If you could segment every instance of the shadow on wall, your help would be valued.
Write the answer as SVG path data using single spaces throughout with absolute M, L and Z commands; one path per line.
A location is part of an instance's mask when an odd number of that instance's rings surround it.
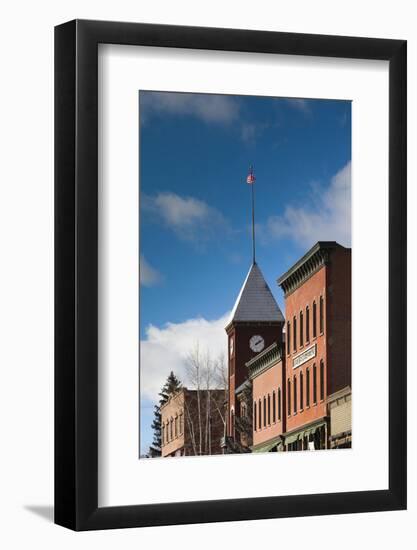
M 26 510 L 48 521 L 49 522 L 53 522 L 54 520 L 54 507 L 51 505 L 28 505 L 24 506 L 25 509 Z

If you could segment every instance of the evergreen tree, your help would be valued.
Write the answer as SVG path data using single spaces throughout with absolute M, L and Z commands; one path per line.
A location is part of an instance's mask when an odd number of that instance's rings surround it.
M 159 394 L 160 399 L 158 405 L 154 405 L 154 418 L 151 426 L 154 432 L 153 441 L 149 449 L 149 455 L 151 458 L 161 456 L 161 408 L 168 400 L 171 395 L 181 388 L 181 382 L 172 371 L 171 371 L 166 381 Z

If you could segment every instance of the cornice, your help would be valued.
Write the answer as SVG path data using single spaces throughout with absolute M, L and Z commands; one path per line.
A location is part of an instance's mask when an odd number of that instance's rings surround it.
M 331 250 L 341 246 L 334 241 L 319 241 L 298 261 L 285 273 L 277 280 L 278 285 L 282 288 L 286 297 L 298 288 L 316 272 L 328 263 Z
M 282 359 L 280 346 L 275 342 L 267 348 L 262 352 L 256 356 L 246 363 L 249 373 L 249 378 L 252 379 L 256 377 L 262 373 L 270 368 L 280 360 Z

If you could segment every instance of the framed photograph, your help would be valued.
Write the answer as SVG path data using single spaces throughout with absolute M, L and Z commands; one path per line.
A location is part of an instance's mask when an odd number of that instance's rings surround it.
M 406 41 L 396 40 L 75 20 L 55 28 L 55 523 L 76 530 L 86 530 L 406 509 Z

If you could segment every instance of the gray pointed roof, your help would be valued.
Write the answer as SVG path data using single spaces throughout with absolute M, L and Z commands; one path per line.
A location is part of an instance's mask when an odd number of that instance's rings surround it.
M 253 263 L 249 271 L 237 298 L 229 320 L 229 324 L 234 321 L 284 321 L 284 318 L 278 305 L 257 264 Z

